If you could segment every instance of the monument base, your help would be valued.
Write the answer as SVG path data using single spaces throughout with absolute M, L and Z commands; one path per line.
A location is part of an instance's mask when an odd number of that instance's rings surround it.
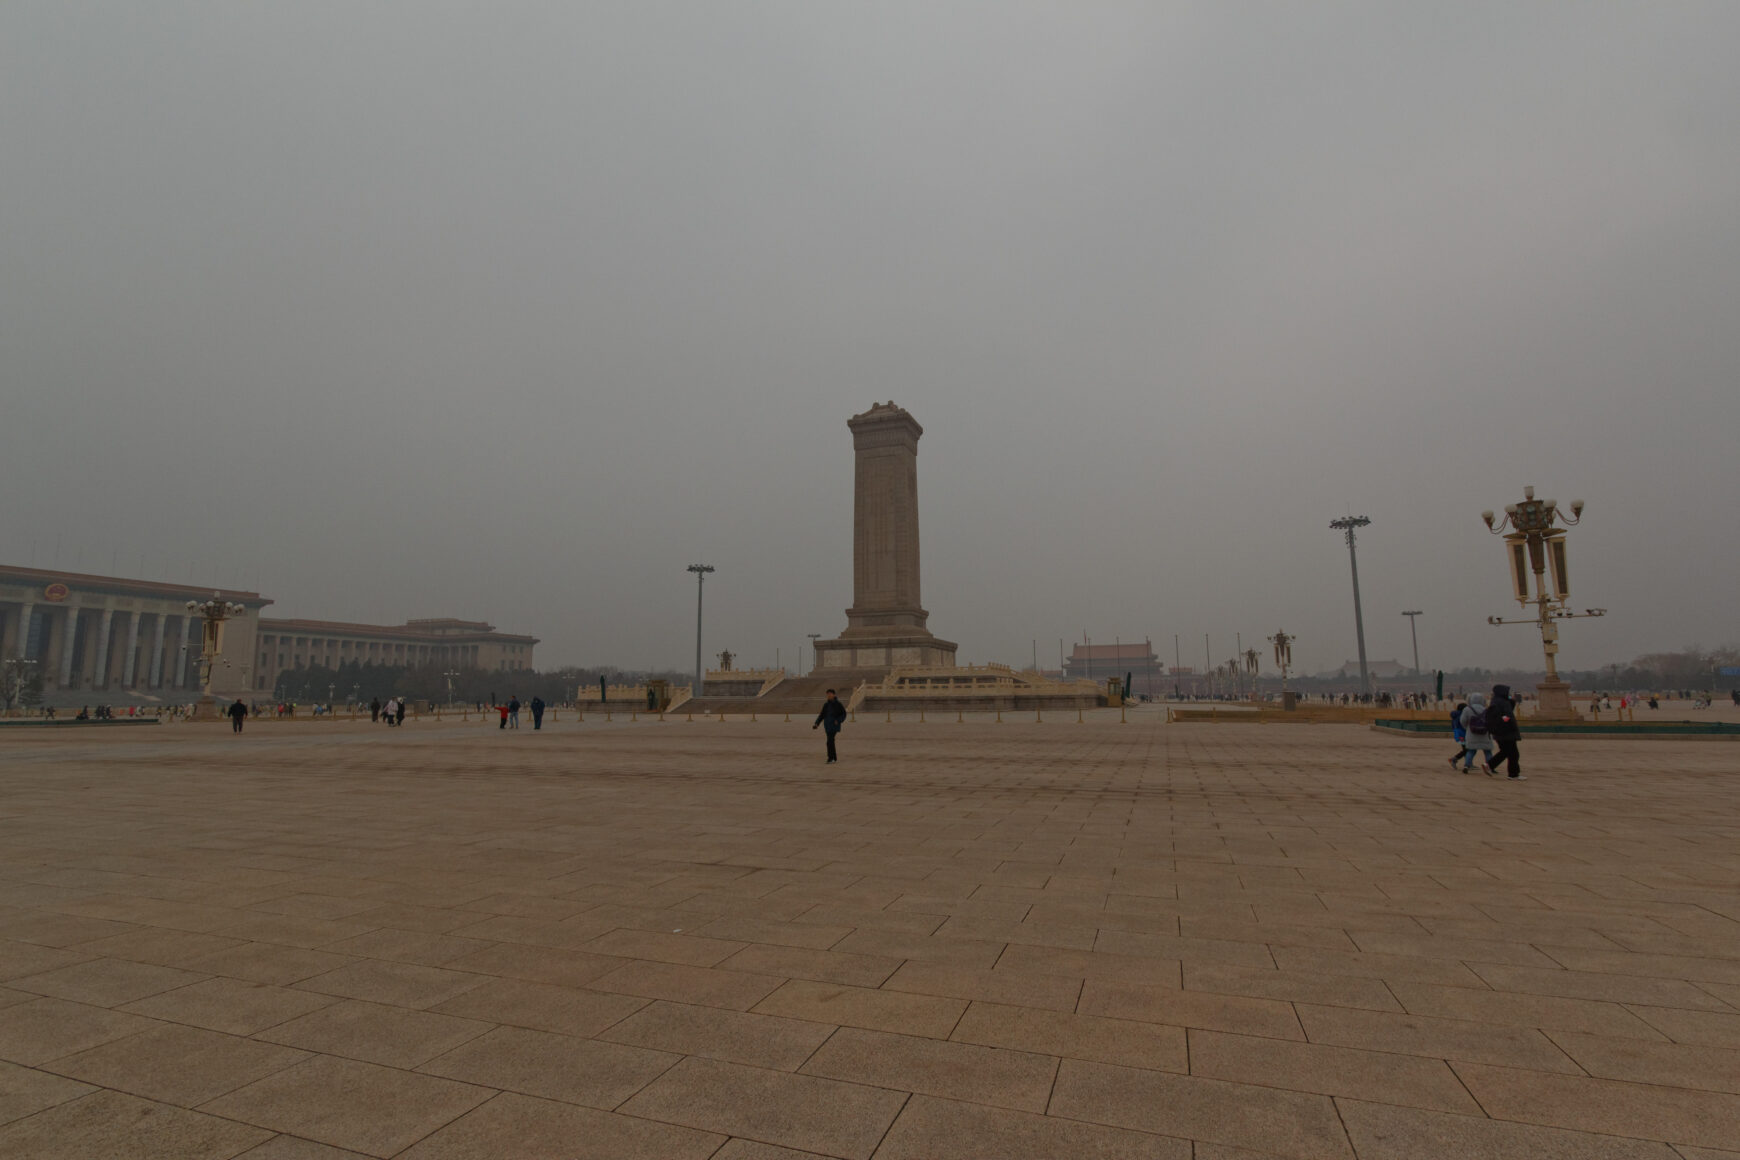
M 1572 706 L 1569 686 L 1565 682 L 1543 680 L 1536 685 L 1536 711 L 1531 715 L 1534 720 L 1545 722 L 1571 722 L 1579 719 Z
M 815 665 L 811 675 L 861 675 L 882 674 L 895 667 L 955 667 L 958 644 L 922 632 L 894 635 L 867 635 L 818 640 L 815 644 Z

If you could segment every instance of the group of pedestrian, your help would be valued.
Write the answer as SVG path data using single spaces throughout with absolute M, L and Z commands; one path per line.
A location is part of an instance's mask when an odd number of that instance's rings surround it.
M 384 722 L 390 726 L 398 726 L 403 724 L 407 711 L 407 703 L 404 699 L 391 695 L 384 703 L 377 697 L 370 701 L 371 722 Z
M 1518 745 L 1521 736 L 1516 714 L 1516 705 L 1508 685 L 1498 684 L 1493 687 L 1491 699 L 1478 692 L 1470 694 L 1466 703 L 1458 703 L 1450 715 L 1452 734 L 1460 748 L 1448 761 L 1452 769 L 1461 761 L 1463 773 L 1471 772 L 1476 754 L 1480 754 L 1483 772 L 1490 776 L 1498 777 L 1500 768 L 1508 765 L 1507 780 L 1523 780 Z
M 528 705 L 523 706 L 516 694 L 512 694 L 507 702 L 496 706 L 500 716 L 499 729 L 519 729 L 519 715 L 522 707 L 530 709 L 534 730 L 541 730 L 544 713 L 547 707 L 541 697 L 535 695 Z

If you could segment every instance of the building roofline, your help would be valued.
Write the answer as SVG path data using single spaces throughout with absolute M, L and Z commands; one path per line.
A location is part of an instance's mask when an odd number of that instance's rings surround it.
M 54 570 L 47 570 L 0 564 L 0 582 L 11 581 L 40 582 L 44 584 L 57 582 L 64 583 L 71 587 L 147 595 L 172 596 L 184 599 L 206 599 L 215 595 L 221 599 L 258 607 L 272 604 L 273 600 L 253 591 L 206 587 L 189 584 L 177 584 Z
M 431 643 L 448 643 L 483 639 L 498 642 L 538 644 L 540 640 L 529 635 L 506 633 L 493 630 L 463 633 L 433 631 L 404 625 L 392 626 L 293 618 L 275 618 L 261 617 L 258 623 L 260 632 L 316 632 L 343 635 L 391 637 Z
M 1122 644 L 1100 645 L 1089 645 L 1075 644 L 1070 659 L 1104 659 L 1114 657 L 1148 658 L 1156 655 L 1150 642 L 1135 642 Z

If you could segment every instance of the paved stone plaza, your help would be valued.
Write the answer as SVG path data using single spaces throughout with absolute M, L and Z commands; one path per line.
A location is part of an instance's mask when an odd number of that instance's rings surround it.
M 1346 727 L 1167 725 L 1144 709 L 1131 722 L 859 723 L 842 734 L 842 765 L 826 770 L 808 723 L 562 722 L 537 733 L 466 724 L 254 723 L 241 738 L 215 726 L 0 730 L 0 1157 L 25 1158 L 674 1158 L 1163 1157 L 1167 1160 L 1740 1157 L 1740 747 L 1728 742 L 1525 741 L 1526 783 L 1448 773 L 1449 744 Z

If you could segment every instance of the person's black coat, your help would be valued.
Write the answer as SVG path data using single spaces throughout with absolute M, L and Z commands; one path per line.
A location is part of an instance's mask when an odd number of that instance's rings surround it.
M 1489 733 L 1498 742 L 1520 739 L 1520 728 L 1516 716 L 1516 708 L 1509 685 L 1500 684 L 1493 687 L 1491 700 L 1485 714 Z
M 823 726 L 825 732 L 832 734 L 840 731 L 848 715 L 845 707 L 838 699 L 825 701 L 815 723 Z

